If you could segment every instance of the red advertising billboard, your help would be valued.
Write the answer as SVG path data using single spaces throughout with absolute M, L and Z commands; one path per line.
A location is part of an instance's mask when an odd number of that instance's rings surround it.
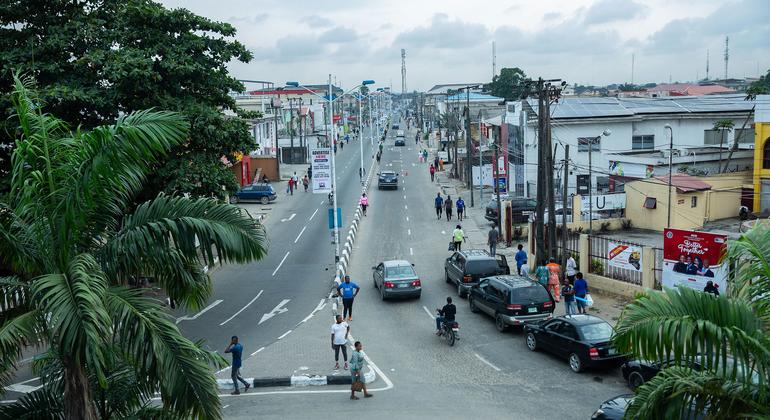
M 712 281 L 719 286 L 721 292 L 726 292 L 727 262 L 726 256 L 727 248 L 727 235 L 674 229 L 664 229 L 664 242 L 663 287 L 674 287 L 681 284 L 702 291 L 708 281 Z

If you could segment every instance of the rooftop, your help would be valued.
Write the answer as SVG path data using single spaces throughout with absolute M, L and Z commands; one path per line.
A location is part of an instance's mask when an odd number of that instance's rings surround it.
M 463 87 L 467 86 L 478 85 L 483 85 L 483 83 L 455 83 L 453 84 L 439 84 L 434 86 L 425 93 L 429 95 L 447 94 L 449 90 L 456 90 Z
M 685 193 L 698 191 L 711 190 L 711 185 L 695 177 L 685 174 L 673 174 L 671 177 L 671 185 L 675 187 L 678 193 Z M 667 184 L 668 184 L 668 175 L 654 178 Z
M 447 100 L 450 101 L 465 101 L 467 100 L 471 102 L 500 102 L 504 101 L 504 98 L 497 97 L 489 94 L 473 92 L 472 91 L 468 93 L 463 92 L 448 97 Z

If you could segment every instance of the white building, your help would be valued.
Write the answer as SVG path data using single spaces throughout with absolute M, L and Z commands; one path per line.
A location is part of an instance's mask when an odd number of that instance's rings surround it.
M 624 155 L 633 157 L 633 152 L 651 152 L 669 149 L 670 139 L 666 124 L 672 128 L 674 153 L 683 163 L 694 161 L 693 169 L 711 172 L 713 164 L 698 157 L 697 152 L 707 146 L 711 152 L 722 144 L 725 159 L 734 140 L 739 139 L 738 149 L 753 150 L 754 131 L 753 126 L 752 101 L 745 101 L 743 95 L 720 95 L 716 96 L 651 98 L 564 98 L 551 106 L 552 140 L 555 150 L 555 180 L 561 178 L 563 172 L 564 146 L 570 145 L 569 194 L 576 193 L 578 184 L 587 186 L 589 171 L 589 152 L 594 191 L 609 192 L 617 174 L 612 171 Z M 508 146 L 511 178 L 508 182 L 513 186 L 519 183 L 525 184 L 520 194 L 532 197 L 536 195 L 538 144 L 536 98 L 507 104 L 506 122 L 510 124 Z M 736 129 L 723 133 L 714 129 L 714 123 L 721 120 L 731 120 Z M 524 156 L 523 170 L 515 167 L 514 155 Z M 746 162 L 746 153 L 740 153 L 735 159 Z M 608 137 L 601 134 L 606 130 L 612 132 Z M 642 162 L 632 158 L 627 164 Z M 719 153 L 708 153 L 712 158 Z M 560 179 L 556 185 L 563 185 Z

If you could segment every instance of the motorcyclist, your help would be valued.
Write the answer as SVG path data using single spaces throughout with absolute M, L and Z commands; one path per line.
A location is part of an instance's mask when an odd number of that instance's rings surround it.
M 441 309 L 437 309 L 439 316 L 435 317 L 437 330 L 436 334 L 439 335 L 441 334 L 442 323 L 449 322 L 454 322 L 456 313 L 456 306 L 452 302 L 452 298 L 448 296 L 446 300 L 447 304 Z

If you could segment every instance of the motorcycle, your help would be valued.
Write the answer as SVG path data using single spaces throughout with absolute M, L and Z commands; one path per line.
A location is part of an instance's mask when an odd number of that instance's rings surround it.
M 329 192 L 328 197 L 328 203 L 329 205 L 333 205 L 334 192 Z
M 450 321 L 448 322 L 443 322 L 442 325 L 439 336 L 445 339 L 450 347 L 454 345 L 455 341 L 459 339 L 459 323 L 455 321 Z

